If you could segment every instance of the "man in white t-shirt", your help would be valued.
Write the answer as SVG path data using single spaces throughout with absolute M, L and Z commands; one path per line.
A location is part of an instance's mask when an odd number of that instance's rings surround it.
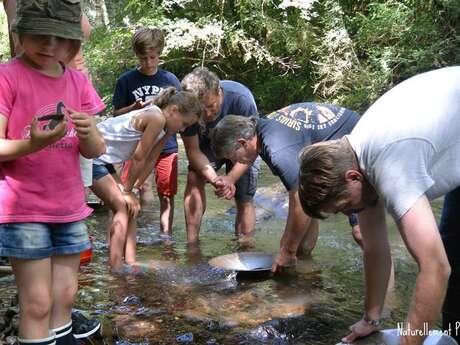
M 357 213 L 363 236 L 366 283 L 365 312 L 363 318 L 351 327 L 352 333 L 342 340 L 350 342 L 359 337 L 364 336 L 378 329 L 390 270 L 390 253 L 385 220 L 385 209 L 389 211 L 395 220 L 405 244 L 417 263 L 419 268 L 413 297 L 407 319 L 406 330 L 425 329 L 435 323 L 440 313 L 443 301 L 448 291 L 443 311 L 443 328 L 448 329 L 450 321 L 452 329 L 451 335 L 459 339 L 460 331 L 456 335 L 456 323 L 460 318 L 460 247 L 460 213 L 460 67 L 449 67 L 421 74 L 407 80 L 393 88 L 376 101 L 363 116 L 350 135 L 338 140 L 319 143 L 304 149 L 301 158 L 299 194 L 304 211 L 312 217 L 323 218 L 326 213 Z M 429 201 L 446 194 L 439 232 Z M 422 344 L 424 336 L 405 335 L 399 344 Z

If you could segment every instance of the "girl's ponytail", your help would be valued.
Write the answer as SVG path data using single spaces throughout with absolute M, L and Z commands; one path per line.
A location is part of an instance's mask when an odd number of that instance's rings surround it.
M 169 87 L 165 89 L 158 95 L 158 96 L 154 98 L 153 103 L 161 109 L 162 109 L 171 103 L 171 98 L 178 93 L 175 87 Z
M 153 103 L 161 109 L 163 109 L 169 105 L 176 105 L 180 113 L 186 116 L 194 114 L 196 116 L 200 119 L 203 113 L 203 109 L 201 103 L 196 95 L 191 92 L 185 91 L 178 91 L 173 87 L 168 87 L 161 92 L 158 96 L 154 98 Z

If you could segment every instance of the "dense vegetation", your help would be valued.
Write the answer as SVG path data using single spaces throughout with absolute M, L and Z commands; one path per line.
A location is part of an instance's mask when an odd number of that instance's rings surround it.
M 130 38 L 136 27 L 143 25 L 161 27 L 167 34 L 163 66 L 181 78 L 195 66 L 204 65 L 215 71 L 221 78 L 241 81 L 252 89 L 262 110 L 269 111 L 294 102 L 310 100 L 333 102 L 361 111 L 392 85 L 417 73 L 447 65 L 459 64 L 460 56 L 460 1 L 454 0 L 220 0 L 86 0 L 84 7 L 94 27 L 92 37 L 85 47 L 85 52 L 95 85 L 106 102 L 110 102 L 116 77 L 136 64 L 130 45 Z

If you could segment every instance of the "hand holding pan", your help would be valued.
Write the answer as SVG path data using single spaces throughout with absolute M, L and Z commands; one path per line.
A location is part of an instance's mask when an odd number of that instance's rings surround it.
M 49 120 L 62 121 L 64 118 L 64 114 L 47 114 L 49 115 L 45 115 L 37 118 L 39 119 L 36 120 L 41 121 L 45 121 Z
M 60 122 L 64 120 L 64 114 L 48 114 L 50 115 L 45 115 L 38 118 L 38 121 L 44 121 L 49 120 L 49 123 L 45 125 L 45 129 L 53 130 Z

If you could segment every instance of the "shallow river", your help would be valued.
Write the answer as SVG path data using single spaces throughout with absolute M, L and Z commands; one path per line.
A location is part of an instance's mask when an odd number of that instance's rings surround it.
M 183 191 L 186 166 L 181 162 L 180 190 L 176 202 L 176 215 L 172 241 L 159 236 L 158 210 L 144 211 L 139 223 L 139 239 L 138 256 L 149 268 L 146 272 L 123 276 L 113 276 L 107 272 L 107 248 L 104 242 L 108 212 L 104 209 L 98 209 L 88 221 L 90 232 L 95 236 L 93 261 L 82 269 L 80 277 L 80 288 L 76 307 L 103 320 L 104 344 L 176 344 L 193 339 L 193 344 L 336 344 L 347 331 L 347 327 L 362 316 L 363 291 L 361 250 L 353 241 L 345 216 L 334 216 L 321 223 L 319 240 L 311 258 L 300 260 L 296 269 L 276 277 L 262 276 L 251 279 L 211 267 L 206 263 L 210 258 L 240 250 L 233 234 L 232 202 L 215 199 L 209 189 L 208 207 L 201 233 L 200 246 L 186 246 L 181 196 Z M 389 220 L 391 241 L 396 273 L 396 287 L 389 315 L 384 324 L 385 328 L 395 328 L 404 318 L 415 277 L 416 266 L 406 250 L 391 220 Z M 284 225 L 284 219 L 270 216 L 270 212 L 259 212 L 255 235 L 256 245 L 252 250 L 276 252 Z M 4 304 L 16 294 L 12 280 L 3 278 L 0 282 L 0 297 Z M 259 186 L 269 187 L 279 181 L 263 166 Z M 435 206 L 439 214 L 439 201 Z

